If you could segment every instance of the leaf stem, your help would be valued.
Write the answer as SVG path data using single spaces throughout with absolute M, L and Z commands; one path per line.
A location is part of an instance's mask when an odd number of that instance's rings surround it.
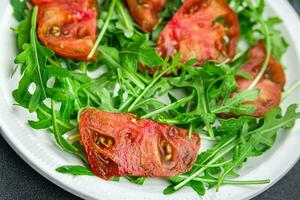
M 80 140 L 80 133 L 78 133 L 73 135 L 72 135 L 68 137 L 69 142 L 73 143 Z
M 131 20 L 131 18 L 125 10 L 124 6 L 120 0 L 117 0 L 116 3 L 116 7 L 119 12 L 118 12 L 120 15 L 121 19 L 123 22 L 127 30 L 132 31 L 133 33 L 134 29 L 133 24 Z
M 209 112 L 209 111 L 207 103 L 206 95 L 202 79 L 200 79 L 200 85 L 201 94 L 197 94 L 199 95 L 198 99 L 198 105 L 197 110 L 200 110 L 201 113 L 201 110 L 204 114 L 208 114 Z M 202 118 L 206 127 L 210 138 L 215 138 L 214 133 L 214 132 L 211 125 L 205 117 L 206 116 L 202 117 Z
M 161 72 L 157 77 L 156 75 L 156 79 L 155 77 L 151 82 L 143 91 L 135 100 L 128 109 L 128 113 L 129 112 L 133 110 L 135 106 L 140 100 L 150 89 L 166 72 L 170 71 L 172 67 L 169 67 L 167 68 Z
M 78 150 L 72 145 L 67 142 L 60 133 L 59 129 L 57 125 L 56 118 L 56 112 L 54 107 L 55 105 L 55 101 L 53 100 L 51 100 L 52 118 L 52 120 L 54 136 L 58 145 L 64 150 L 69 152 L 77 154 Z
M 259 184 L 266 184 L 270 183 L 270 180 L 266 179 L 267 180 L 250 180 L 246 181 L 240 180 L 225 180 L 224 179 L 223 184 L 234 185 L 242 185 Z M 207 183 L 217 183 L 218 180 L 217 179 L 209 178 L 196 177 L 192 180 Z M 180 178 L 188 178 L 188 176 L 186 175 L 179 175 Z
M 89 59 L 92 58 L 95 53 L 95 52 L 101 41 L 102 40 L 105 33 L 107 29 L 111 19 L 115 6 L 117 0 L 112 0 L 110 4 L 107 17 L 101 30 L 94 45 L 87 58 Z
M 77 95 L 74 90 L 70 82 L 69 78 L 66 78 L 66 81 L 70 90 L 71 94 L 75 95 L 74 96 L 75 106 L 77 110 L 80 110 L 81 106 L 80 105 L 80 101 L 78 101 L 78 99 L 76 97 Z
M 34 59 L 36 60 L 36 65 L 38 73 L 39 79 L 40 84 L 43 92 L 43 97 L 45 98 L 47 97 L 46 92 L 44 85 L 44 82 L 42 76 L 40 62 L 39 58 L 39 54 L 37 50 L 38 40 L 37 42 L 36 31 L 36 24 L 37 20 L 38 6 L 36 6 L 33 8 L 31 24 L 30 35 L 30 42 L 32 43 L 33 49 L 32 47 Z
M 191 122 L 189 126 L 188 135 L 189 139 L 192 139 L 193 129 L 193 125 Z
M 71 130 L 75 128 L 75 127 L 70 126 L 66 124 L 62 121 L 58 119 L 56 119 L 57 123 L 61 125 L 61 126 L 67 128 L 65 129 Z M 51 119 L 52 117 L 52 115 L 51 115 L 40 106 L 38 106 L 37 109 L 39 111 L 44 115 L 48 117 L 47 118 Z
M 236 145 L 237 144 L 234 143 L 230 144 L 221 151 L 206 164 L 207 165 L 197 170 L 196 172 L 189 176 L 189 177 L 178 184 L 174 186 L 174 190 L 179 190 L 181 188 L 187 183 L 195 178 L 207 169 L 209 165 L 210 165 L 216 162 L 217 161 L 232 150 L 233 149 L 234 149 Z
M 120 106 L 119 111 L 123 111 L 134 99 L 134 97 L 131 97 L 129 98 Z
M 203 165 L 195 163 L 197 164 L 194 164 L 194 166 L 201 167 L 205 167 L 205 166 L 210 168 L 215 167 L 219 167 L 227 164 L 233 161 L 231 160 L 233 159 L 228 159 L 230 160 L 227 160 L 223 162 L 215 164 L 207 165 Z
M 215 137 L 213 138 L 210 137 L 205 134 L 200 134 L 201 140 L 204 139 L 204 140 L 213 141 L 217 141 L 217 139 Z
M 142 118 L 148 118 L 154 115 L 170 110 L 170 109 L 174 109 L 180 106 L 185 104 L 194 98 L 195 94 L 195 91 L 193 90 L 192 94 L 175 102 L 164 107 L 149 113 L 141 117 Z
M 264 19 L 259 19 L 260 24 L 261 24 L 264 31 L 265 36 L 266 48 L 266 57 L 263 64 L 261 69 L 259 73 L 255 78 L 248 88 L 250 90 L 254 88 L 263 76 L 268 66 L 270 60 L 271 54 L 271 47 L 272 49 L 271 42 L 270 33 L 267 24 L 262 20 Z
M 101 102 L 97 99 L 99 98 L 93 94 L 87 89 L 83 89 L 82 91 L 91 98 L 91 100 L 99 106 L 100 104 L 101 106 Z
M 298 88 L 300 87 L 300 80 L 299 80 L 294 83 L 293 84 L 291 87 L 286 90 L 283 94 L 282 100 L 280 101 L 283 101 L 294 91 Z
M 130 70 L 125 67 L 123 67 L 121 68 L 123 73 L 126 75 L 127 75 L 128 79 L 132 81 L 136 86 L 143 90 L 145 87 L 144 83 L 143 83 L 137 75 Z

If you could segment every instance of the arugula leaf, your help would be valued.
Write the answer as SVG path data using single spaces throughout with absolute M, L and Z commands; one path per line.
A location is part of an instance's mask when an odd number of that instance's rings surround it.
M 250 156 L 257 155 L 257 152 L 253 153 L 254 150 L 258 150 L 256 147 L 261 144 L 266 145 L 268 148 L 260 148 L 261 151 L 265 151 L 274 144 L 276 136 L 280 128 L 288 128 L 292 127 L 296 119 L 300 118 L 300 113 L 296 112 L 297 105 L 293 104 L 294 105 L 289 106 L 284 116 L 280 117 L 281 115 L 281 110 L 278 108 L 270 110 L 266 115 L 263 123 L 261 127 L 245 134 L 250 137 L 247 141 L 242 143 L 238 145 L 235 152 L 233 161 L 224 167 L 224 171 L 220 177 L 218 183 L 217 189 L 219 188 L 228 173 L 229 174 L 235 167 L 240 167 L 245 160 Z
M 10 0 L 10 2 L 13 8 L 13 14 L 16 20 L 21 21 L 24 19 L 26 14 L 25 11 L 27 9 L 26 2 L 27 4 L 27 0 Z
M 260 91 L 258 90 L 245 90 L 239 93 L 238 93 L 231 98 L 227 99 L 223 102 L 223 105 L 211 111 L 211 112 L 216 114 L 221 113 L 234 113 L 240 115 L 249 115 L 255 112 L 256 107 L 254 105 L 246 104 L 241 104 L 247 101 L 252 101 L 256 100 L 259 96 Z
M 138 185 L 143 185 L 146 179 L 145 177 L 139 177 L 129 176 L 125 176 L 126 179 L 131 182 Z
M 93 172 L 88 169 L 85 167 L 77 165 L 64 165 L 66 166 L 62 166 L 55 169 L 57 172 L 65 174 L 70 174 L 78 176 L 86 175 L 87 176 L 94 176 Z
M 263 15 L 265 4 L 264 0 L 260 0 L 255 7 L 251 0 L 243 1 L 235 0 L 231 0 L 230 2 L 235 11 L 238 13 L 240 23 L 241 37 L 249 42 L 250 45 L 253 45 L 258 40 L 262 38 L 258 35 L 262 35 L 266 39 L 266 35 L 264 32 L 264 26 L 267 27 L 269 33 L 271 48 L 272 55 L 274 55 L 277 61 L 281 61 L 282 55 L 286 52 L 288 45 L 280 30 L 276 29 L 276 26 L 282 23 L 281 19 L 277 17 L 270 17 L 266 20 L 261 20 Z
M 257 120 L 255 117 L 247 116 L 242 116 L 238 118 L 220 119 L 218 120 L 220 124 L 220 126 L 216 128 L 215 133 L 218 135 L 224 137 L 222 136 L 228 135 L 235 134 L 235 135 L 239 133 L 239 131 L 243 128 L 244 124 L 248 124 L 249 128 L 249 129 L 253 130 L 254 129 L 258 126 Z
M 174 185 L 172 185 L 174 184 L 170 185 L 166 188 L 163 190 L 163 194 L 165 195 L 169 195 L 174 193 L 177 191 L 174 189 Z
M 131 39 L 133 40 L 127 45 L 124 46 L 120 52 L 122 59 L 126 60 L 126 58 L 130 57 L 129 61 L 130 60 L 136 60 L 132 62 L 138 63 L 136 62 L 138 61 L 148 67 L 159 67 L 163 64 L 163 60 L 162 59 L 157 53 L 155 48 L 147 46 L 147 42 L 149 39 L 147 34 L 135 34 Z
M 16 57 L 15 62 L 17 64 L 22 64 L 23 68 L 23 75 L 19 83 L 18 89 L 16 91 L 16 101 L 22 101 L 23 96 L 28 92 L 30 84 L 33 83 L 35 84 L 35 90 L 33 94 L 30 99 L 29 103 L 28 108 L 30 112 L 34 112 L 37 108 L 40 103 L 47 97 L 46 92 L 46 85 L 49 77 L 44 73 L 46 64 L 48 58 L 54 55 L 53 51 L 41 45 L 38 41 L 36 34 L 36 22 L 38 7 L 34 7 L 32 15 L 31 23 L 30 36 L 30 44 L 23 44 L 23 52 Z
M 271 17 L 267 19 L 266 24 L 267 25 L 269 30 L 270 30 L 270 37 L 272 48 L 272 55 L 274 55 L 277 61 L 281 61 L 281 59 L 284 53 L 287 51 L 288 45 L 287 41 L 286 41 L 281 32 L 277 29 L 274 27 L 282 23 L 282 21 L 280 18 L 276 17 Z
M 199 196 L 204 196 L 206 191 L 206 190 L 203 183 L 202 182 L 192 181 L 190 182 L 190 186 L 191 186 L 193 190 L 197 192 Z
M 296 112 L 297 106 L 296 104 L 289 106 L 284 116 L 281 116 L 281 110 L 277 108 L 270 110 L 266 115 L 262 123 L 259 127 L 255 126 L 251 126 L 252 130 L 245 122 L 242 126 L 239 131 L 232 132 L 232 134 L 226 136 L 215 146 L 199 156 L 193 168 L 188 172 L 186 178 L 182 179 L 174 185 L 172 185 L 173 189 L 168 188 L 168 191 L 177 190 L 181 189 L 184 186 L 188 186 L 190 181 L 195 179 L 202 174 L 208 171 L 213 166 L 221 161 L 222 165 L 220 165 L 223 170 L 218 171 L 219 175 L 217 186 L 217 191 L 224 182 L 225 177 L 233 173 L 235 168 L 240 167 L 248 157 L 260 155 L 272 146 L 275 140 L 275 138 L 281 128 L 291 128 L 295 122 L 296 119 L 300 118 L 300 113 Z M 230 153 L 232 157 L 230 161 L 222 162 L 225 155 L 230 156 Z M 264 148 L 260 147 L 264 144 Z
M 132 37 L 134 33 L 134 30 L 133 21 L 128 11 L 123 3 L 119 0 L 116 3 L 116 9 L 118 14 L 120 18 L 120 22 L 118 22 L 116 23 L 116 27 L 123 31 L 125 36 L 128 38 Z
M 154 111 L 146 114 L 147 115 L 142 116 L 142 118 L 148 118 L 152 116 L 153 115 L 159 114 L 159 113 L 168 111 L 169 110 L 173 110 L 185 104 L 190 101 L 190 100 L 194 98 L 195 94 L 195 91 L 193 91 L 192 94 L 184 98 L 172 103 L 173 104 L 170 104 Z
M 17 41 L 18 47 L 21 51 L 23 46 L 23 45 L 30 42 L 30 32 L 32 13 L 27 10 L 25 10 L 24 15 L 24 19 L 22 19 L 17 27 L 12 30 L 17 34 Z
M 71 144 L 63 137 L 59 131 L 56 118 L 56 114 L 54 106 L 55 106 L 55 103 L 52 99 L 51 103 L 52 115 L 52 121 L 54 137 L 58 145 L 64 150 L 71 153 L 75 154 L 79 156 L 84 160 L 87 162 L 86 160 L 86 156 L 82 154 L 81 153 L 75 146 Z

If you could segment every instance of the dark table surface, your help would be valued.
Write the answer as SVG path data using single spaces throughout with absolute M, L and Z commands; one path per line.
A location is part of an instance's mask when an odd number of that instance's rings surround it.
M 0 138 L 0 200 L 20 199 L 25 200 L 50 200 L 55 199 L 74 200 L 81 199 L 65 191 L 49 181 L 36 172 L 19 157 L 5 141 L 1 135 Z M 254 198 L 254 200 L 300 200 L 300 160 L 288 174 L 272 187 L 268 190 L 260 195 Z M 300 15 L 300 5 L 293 2 L 293 6 L 297 9 Z

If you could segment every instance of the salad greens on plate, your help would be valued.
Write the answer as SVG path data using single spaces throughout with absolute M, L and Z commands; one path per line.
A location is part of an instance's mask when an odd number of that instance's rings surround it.
M 144 32 L 135 22 L 125 4 L 121 0 L 101 1 L 98 5 L 98 17 L 97 24 L 99 31 L 96 41 L 87 58 L 97 57 L 92 61 L 82 61 L 60 56 L 41 42 L 37 34 L 37 19 L 39 7 L 31 5 L 28 1 L 10 0 L 14 10 L 14 16 L 20 23 L 13 30 L 17 37 L 18 54 L 15 59 L 16 67 L 14 73 L 21 73 L 18 87 L 12 93 L 17 105 L 36 115 L 36 120 L 29 120 L 28 124 L 34 129 L 47 129 L 61 149 L 77 156 L 83 161 L 83 166 L 71 165 L 58 167 L 56 171 L 62 173 L 93 176 L 85 151 L 80 142 L 78 127 L 80 114 L 86 107 L 94 107 L 104 111 L 131 113 L 139 117 L 187 129 L 191 138 L 193 132 L 199 133 L 202 141 L 208 140 L 212 143 L 211 147 L 199 154 L 191 169 L 187 173 L 164 179 L 171 184 L 162 193 L 173 194 L 188 185 L 201 196 L 205 195 L 206 190 L 214 188 L 218 191 L 221 185 L 267 184 L 270 180 L 240 180 L 237 170 L 241 168 L 249 158 L 260 156 L 273 146 L 280 129 L 291 129 L 300 115 L 295 104 L 290 105 L 284 113 L 279 107 L 270 109 L 263 117 L 252 116 L 256 109 L 255 105 L 246 103 L 259 99 L 260 91 L 256 86 L 264 75 L 272 56 L 279 62 L 289 46 L 280 30 L 276 26 L 283 22 L 277 17 L 264 18 L 265 2 L 261 0 L 256 4 L 249 0 L 227 0 L 229 4 L 238 17 L 241 34 L 239 47 L 234 59 L 221 61 L 213 60 L 206 60 L 201 67 L 197 67 L 197 58 L 182 62 L 180 51 L 172 57 L 161 57 L 156 50 L 156 40 L 168 22 L 184 2 L 180 0 L 167 0 L 165 6 L 159 15 L 159 21 L 151 33 Z M 266 56 L 258 75 L 254 77 L 240 68 L 247 63 L 250 48 L 260 41 L 264 41 Z M 237 77 L 252 81 L 246 90 L 236 92 L 238 86 Z M 147 179 L 147 177 L 124 176 L 130 182 L 142 185 Z M 156 71 L 152 74 L 145 70 L 140 70 L 140 64 Z M 282 98 L 292 91 L 288 90 Z M 119 181 L 117 177 L 111 180 Z

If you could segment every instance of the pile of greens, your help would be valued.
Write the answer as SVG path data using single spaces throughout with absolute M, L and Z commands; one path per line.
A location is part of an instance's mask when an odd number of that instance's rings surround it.
M 215 188 L 219 190 L 220 185 L 229 184 L 265 184 L 270 180 L 243 181 L 232 179 L 238 177 L 236 170 L 240 168 L 248 158 L 261 155 L 273 145 L 280 129 L 288 129 L 293 127 L 296 119 L 300 117 L 300 113 L 296 112 L 297 105 L 290 105 L 284 115 L 279 108 L 271 109 L 263 119 L 247 116 L 242 116 L 238 118 L 222 119 L 218 118 L 219 114 L 229 113 L 239 115 L 249 115 L 255 111 L 255 106 L 243 103 L 259 98 L 259 90 L 255 89 L 243 91 L 234 96 L 230 95 L 237 89 L 236 76 L 251 78 L 247 73 L 241 71 L 240 67 L 247 61 L 247 50 L 240 50 L 232 62 L 224 62 L 208 61 L 201 67 L 192 67 L 197 60 L 191 60 L 185 63 L 179 61 L 179 53 L 173 58 L 163 59 L 157 55 L 155 48 L 155 40 L 166 23 L 182 4 L 182 0 L 169 0 L 160 15 L 160 21 L 151 35 L 143 33 L 133 21 L 127 9 L 121 0 L 104 1 L 99 7 L 99 14 L 98 27 L 100 31 L 96 44 L 91 54 L 97 53 L 97 58 L 95 62 L 83 62 L 59 57 L 51 50 L 41 44 L 36 35 L 37 6 L 30 10 L 26 10 L 26 1 L 11 0 L 14 10 L 14 15 L 21 23 L 13 30 L 17 35 L 17 44 L 20 51 L 15 60 L 21 75 L 18 87 L 12 94 L 18 105 L 25 108 L 31 113 L 36 113 L 36 121 L 27 121 L 33 129 L 47 129 L 54 137 L 59 147 L 63 150 L 79 156 L 87 166 L 64 166 L 57 168 L 58 172 L 76 175 L 93 175 L 88 166 L 85 153 L 78 140 L 78 115 L 83 108 L 90 107 L 95 107 L 105 111 L 128 112 L 135 114 L 140 117 L 188 129 L 190 134 L 194 131 L 200 133 L 202 140 L 211 140 L 215 145 L 200 154 L 191 170 L 184 174 L 167 179 L 171 185 L 164 190 L 164 194 L 171 194 L 186 186 L 190 186 L 201 196 L 205 194 L 206 189 Z M 275 26 L 282 22 L 278 17 L 263 18 L 264 8 L 264 1 L 260 0 L 256 6 L 251 0 L 229 0 L 230 4 L 238 15 L 241 28 L 241 40 L 248 44 L 248 48 L 259 40 L 264 40 L 266 45 L 267 57 L 259 76 L 253 80 L 253 88 L 260 79 L 266 69 L 271 53 L 279 62 L 288 46 L 281 33 Z M 152 77 L 146 72 L 139 71 L 137 62 L 150 67 L 162 66 Z M 143 184 L 146 178 L 126 176 L 128 180 L 137 184 Z M 174 75 L 166 77 L 162 75 L 171 70 Z

